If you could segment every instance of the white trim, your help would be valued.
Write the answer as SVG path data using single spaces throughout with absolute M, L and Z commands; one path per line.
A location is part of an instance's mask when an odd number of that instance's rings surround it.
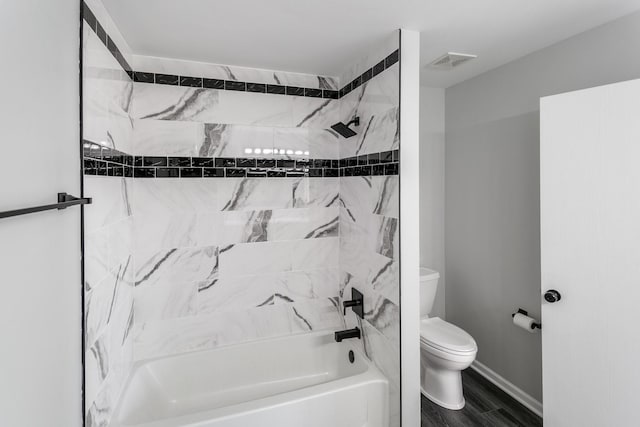
M 472 363 L 471 368 L 519 402 L 537 415 L 543 417 L 543 404 L 537 400 L 480 362 L 476 360 Z

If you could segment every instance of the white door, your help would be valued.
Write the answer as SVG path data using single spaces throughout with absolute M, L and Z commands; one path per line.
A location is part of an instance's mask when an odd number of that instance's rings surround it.
M 81 291 L 80 207 L 75 206 L 62 210 L 54 210 L 0 219 L 0 427 L 76 427 L 82 425 L 82 367 L 81 332 L 82 318 Z M 3 57 L 0 72 L 0 140 L 2 164 L 0 168 L 0 212 L 56 203 L 59 191 L 80 196 L 79 99 L 79 0 L 40 1 L 30 0 L 1 0 L 0 5 L 0 51 Z
M 542 291 L 557 290 L 562 298 L 553 304 L 542 299 L 543 390 L 545 426 L 638 426 L 640 422 L 637 413 L 640 402 L 640 208 L 640 79 L 541 99 L 541 233 Z

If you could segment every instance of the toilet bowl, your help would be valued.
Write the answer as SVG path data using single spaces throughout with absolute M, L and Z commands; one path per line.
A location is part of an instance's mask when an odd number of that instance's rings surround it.
M 420 298 L 421 302 L 420 347 L 421 355 L 421 390 L 423 395 L 433 402 L 445 408 L 456 410 L 462 409 L 465 403 L 461 378 L 461 371 L 469 367 L 475 359 L 477 352 L 477 346 L 475 340 L 466 332 L 460 328 L 437 317 L 429 317 L 428 314 L 433 307 L 439 276 L 437 272 L 421 267 L 421 294 Z
M 421 340 L 420 346 L 421 350 L 421 390 L 423 395 L 435 403 L 448 409 L 458 410 L 463 408 L 465 403 L 461 378 L 461 371 L 469 367 L 475 359 L 477 352 L 477 345 L 471 336 L 461 329 L 437 317 L 431 318 L 426 317 L 421 320 L 420 330 Z

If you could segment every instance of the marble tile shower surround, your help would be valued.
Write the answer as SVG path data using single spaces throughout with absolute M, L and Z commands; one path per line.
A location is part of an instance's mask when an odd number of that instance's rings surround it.
M 328 130 L 338 116 L 339 100 L 297 97 L 169 86 L 135 83 L 132 117 L 134 125 L 134 144 L 137 155 L 270 158 L 281 159 L 338 159 L 339 138 L 336 134 Z
M 353 90 L 340 100 L 340 118 L 345 124 L 354 117 L 360 117 L 360 128 L 358 134 L 351 138 L 341 140 L 339 147 L 339 158 L 347 158 L 360 155 L 395 150 L 399 148 L 399 104 L 398 100 L 399 86 L 399 64 L 397 63 L 383 73 Z
M 217 180 L 135 180 L 133 200 L 136 225 L 134 229 L 135 279 L 136 359 L 207 348 L 259 338 L 340 326 L 341 320 L 337 312 L 338 280 L 338 179 L 308 178 L 270 180 L 245 178 Z
M 284 180 L 228 179 L 212 182 L 136 180 L 136 203 L 153 192 L 170 205 L 168 192 L 181 197 L 155 228 L 152 224 L 161 209 L 152 209 L 148 218 L 135 216 L 151 230 L 135 239 L 145 249 L 136 249 L 136 295 L 145 293 L 144 297 L 136 298 L 136 322 L 140 329 L 136 358 L 222 345 L 254 338 L 328 327 L 341 327 L 339 317 L 335 317 L 340 275 L 338 253 L 341 245 L 338 230 L 343 221 L 340 217 L 339 179 L 289 178 Z M 343 101 L 221 91 L 211 94 L 193 88 L 135 83 L 134 128 L 143 128 L 141 139 L 134 131 L 135 146 L 146 146 L 144 154 L 167 155 L 166 150 L 176 148 L 175 140 L 185 141 L 177 155 L 245 155 L 246 140 L 255 147 L 277 150 L 283 142 L 291 142 L 286 148 L 309 150 L 312 156 L 339 158 L 338 148 L 344 141 L 326 130 L 343 111 Z M 346 114 L 366 114 L 373 136 L 368 139 L 360 138 L 353 155 L 374 152 L 378 147 L 397 148 L 397 131 L 383 132 L 385 126 L 397 127 L 396 115 L 376 126 L 379 111 L 398 110 L 392 95 L 398 67 L 393 66 L 348 95 Z M 235 328 L 217 327 L 199 317 L 217 319 L 217 325 L 231 318 L 223 314 L 247 309 L 246 319 L 253 319 L 263 313 L 272 321 L 273 330 L 244 325 Z M 197 233 L 202 239 L 185 238 L 189 232 L 168 232 L 180 237 L 180 244 L 163 237 L 159 247 L 149 249 L 149 236 L 170 228 L 172 223 L 192 230 L 217 229 L 217 235 Z M 207 201 L 219 197 L 217 207 L 190 207 L 185 189 L 170 190 L 171 186 L 207 186 Z M 379 225 L 380 264 L 387 263 L 383 255 L 393 256 L 393 230 L 389 239 L 383 231 L 397 229 L 397 218 L 383 218 Z M 377 209 L 381 213 L 390 202 L 397 179 L 380 186 L 383 196 Z M 223 215 L 211 215 L 211 209 L 223 210 Z M 187 261 L 192 257 L 197 260 L 190 269 Z M 391 142 L 379 143 L 389 133 Z M 144 200 L 139 209 L 154 204 Z M 238 113 L 247 102 L 252 108 Z M 296 261 L 306 247 L 308 255 Z M 217 151 L 203 151 L 204 147 L 216 147 Z M 213 138 L 208 138 L 208 128 L 215 132 Z M 384 290 L 393 295 L 393 285 Z M 303 214 L 295 211 L 301 208 L 307 209 Z M 226 136 L 217 132 L 231 130 Z M 209 140 L 226 142 L 209 144 Z
M 390 407 L 391 425 L 397 425 L 399 414 L 399 386 L 400 382 L 399 359 L 399 314 L 399 176 L 376 176 L 372 177 L 340 177 L 340 286 L 342 299 L 349 299 L 352 286 L 364 293 L 365 318 L 360 323 L 350 312 L 346 319 L 347 326 L 352 327 L 361 324 L 365 351 L 387 377 L 390 382 Z
M 339 275 L 339 178 L 290 177 L 286 178 L 165 179 L 135 179 L 134 186 L 135 319 L 136 337 L 134 357 L 140 359 L 231 344 L 254 339 L 328 328 L 342 328 L 342 321 L 337 306 Z M 336 120 L 339 109 L 338 100 L 306 97 L 298 97 L 142 83 L 134 83 L 134 101 L 131 113 L 134 130 L 134 150 L 136 154 L 227 157 L 264 157 L 264 150 L 271 150 L 271 157 L 283 159 L 310 157 L 338 159 L 338 138 L 327 130 Z
M 294 241 L 281 241 L 274 231 L 271 238 L 262 238 L 260 230 L 270 229 L 265 224 L 278 218 L 278 211 L 273 209 L 303 206 L 325 208 L 337 202 L 338 185 L 324 179 L 301 178 L 293 181 L 294 193 L 298 191 L 299 181 L 306 190 L 307 185 L 326 186 L 328 182 L 334 190 L 324 191 L 323 204 L 315 205 L 305 196 L 294 195 L 293 200 L 288 196 L 290 184 L 286 181 L 237 180 L 236 190 L 243 185 L 262 186 L 259 198 L 257 190 L 255 200 L 243 195 L 239 197 L 224 197 L 222 202 L 217 204 L 219 209 L 240 209 L 248 211 L 242 215 L 227 215 L 222 227 L 216 227 L 224 236 L 210 237 L 213 243 L 216 238 L 223 241 L 216 247 L 211 246 L 208 251 L 197 251 L 196 256 L 202 259 L 196 265 L 209 264 L 209 268 L 197 271 L 188 287 L 175 284 L 176 277 L 187 277 L 185 270 L 174 273 L 168 272 L 165 287 L 159 293 L 161 300 L 139 310 L 155 321 L 145 322 L 144 326 L 149 332 L 143 331 L 140 336 L 150 336 L 149 341 L 144 343 L 143 347 L 154 351 L 139 357 L 147 357 L 154 352 L 166 353 L 228 343 L 229 336 L 218 343 L 207 342 L 211 333 L 209 327 L 200 335 L 196 334 L 187 342 L 180 342 L 172 351 L 171 340 L 156 344 L 163 328 L 176 336 L 172 339 L 182 341 L 179 324 L 190 324 L 183 317 L 205 314 L 209 309 L 221 310 L 227 307 L 234 310 L 241 307 L 254 309 L 273 304 L 295 302 L 294 298 L 281 292 L 281 288 L 301 287 L 298 282 L 291 282 L 289 271 L 298 267 L 289 265 L 287 259 L 298 252 L 296 238 L 318 235 L 326 239 L 327 233 L 321 228 L 307 230 L 290 237 Z M 164 138 L 151 137 L 158 133 L 155 129 L 168 127 L 190 129 L 181 134 L 186 150 L 175 154 L 187 155 L 202 154 L 202 126 L 213 120 L 220 121 L 220 117 L 235 123 L 229 126 L 244 126 L 252 132 L 261 131 L 267 134 L 265 147 L 278 148 L 268 144 L 273 140 L 272 132 L 279 132 L 283 129 L 295 135 L 302 129 L 326 133 L 326 128 L 336 121 L 336 115 L 342 112 L 340 101 L 274 97 L 280 108 L 266 108 L 260 111 L 261 105 L 238 117 L 236 108 L 224 108 L 221 113 L 215 109 L 222 104 L 222 98 L 210 98 L 193 108 L 181 104 L 181 100 L 192 96 L 197 89 L 136 83 L 136 90 L 140 89 L 140 96 L 136 92 L 133 116 L 146 127 L 145 134 L 152 147 Z M 397 66 L 393 66 L 385 73 L 375 77 L 347 96 L 348 107 L 344 109 L 348 114 L 365 113 L 368 122 L 375 123 L 379 111 L 397 110 L 397 102 L 392 95 L 394 84 L 397 89 Z M 352 155 L 372 152 L 379 147 L 390 148 L 397 147 L 397 131 L 384 132 L 385 126 L 397 127 L 396 115 L 392 115 L 390 120 L 381 122 L 380 132 L 372 131 L 370 139 L 359 138 L 358 148 L 353 149 Z M 393 256 L 393 230 L 397 230 L 397 218 L 385 218 L 381 216 L 382 220 L 377 224 L 382 255 L 376 260 L 384 265 L 389 261 L 384 256 Z M 149 258 L 147 270 L 160 271 L 159 263 L 169 262 L 173 259 L 180 261 L 182 254 L 175 249 L 176 244 L 165 243 L 166 250 L 135 258 Z M 231 260 L 236 247 L 231 245 L 238 240 L 238 236 L 245 236 L 237 250 L 242 249 L 240 260 L 255 260 L 255 266 L 233 262 L 242 268 L 232 269 L 230 273 L 224 273 L 226 260 Z M 390 182 L 379 180 L 383 198 L 378 202 L 377 212 L 382 212 L 393 197 L 393 184 L 397 179 Z M 230 100 L 228 105 L 234 105 L 240 95 L 249 99 L 270 100 L 264 96 L 245 93 L 219 92 Z M 145 182 L 136 180 L 136 190 L 141 186 L 158 186 L 154 191 L 164 191 L 169 188 L 166 180 Z M 194 230 L 199 227 L 198 223 L 216 220 L 203 218 L 203 214 L 194 216 L 192 208 L 188 208 Z M 209 289 L 234 293 L 229 304 L 225 304 L 227 296 L 208 297 Z M 168 137 L 164 147 L 159 144 L 155 154 L 165 154 L 166 147 L 171 147 L 172 138 Z M 266 285 L 257 292 L 251 281 L 258 276 Z M 240 121 L 247 120 L 247 115 L 249 120 L 260 123 L 266 122 L 269 126 L 247 126 Z M 296 310 L 291 318 L 311 328 L 306 319 L 301 319 Z M 323 228 L 336 222 L 340 224 L 344 221 L 333 216 L 330 222 L 318 223 Z M 319 292 L 311 288 L 306 294 L 331 296 L 326 290 Z M 288 332 L 287 327 L 291 320 L 277 323 L 280 331 Z M 186 225 L 187 221 L 181 218 L 176 220 L 166 219 L 166 223 Z M 303 215 L 307 220 L 315 215 L 321 216 L 319 211 L 310 210 Z M 338 260 L 329 261 L 330 269 L 338 268 Z M 299 108 L 307 108 L 301 113 L 291 109 L 296 102 Z M 223 180 L 215 184 L 229 188 L 228 181 Z M 385 289 L 388 294 L 393 295 L 393 284 Z M 292 120 L 296 114 L 305 117 L 302 121 Z M 309 280 L 304 287 L 314 286 L 317 281 Z M 249 340 L 253 337 L 251 330 L 243 333 Z M 249 277 L 237 279 L 233 276 L 245 273 Z M 291 227 L 300 220 L 294 220 L 282 228 Z M 297 280 L 310 274 L 294 274 Z M 329 290 L 338 284 L 334 281 L 335 285 L 325 284 Z M 139 219 L 143 223 L 150 223 L 150 219 Z M 224 190 L 218 190 L 214 192 L 218 197 Z M 379 141 L 387 135 L 390 141 Z M 376 281 L 381 281 L 387 276 L 381 275 Z M 331 157 L 339 157 L 336 149 Z M 183 295 L 176 296 L 176 287 Z M 270 239 L 274 239 L 276 244 L 268 244 Z M 390 238 L 383 233 L 389 229 Z M 157 215 L 157 210 L 153 210 L 151 215 Z M 271 116 L 266 116 L 262 111 L 268 112 Z M 195 322 L 201 326 L 207 323 Z M 148 297 L 140 300 L 151 301 Z M 249 289 L 239 289 L 242 285 Z M 184 202 L 176 205 L 186 206 Z M 137 314 L 136 320 L 142 320 Z M 252 137 L 251 141 L 260 140 Z M 157 287 L 150 292 L 157 292 Z
M 85 176 L 85 193 L 96 200 L 86 215 L 86 253 L 87 425 L 106 425 L 133 360 L 209 348 L 255 339 L 321 329 L 344 329 L 339 300 L 352 285 L 365 291 L 367 312 L 362 325 L 366 352 L 391 380 L 392 395 L 397 396 L 399 368 L 397 230 L 398 176 L 193 179 L 133 179 L 125 177 Z M 296 158 L 295 151 L 309 151 L 309 157 L 337 159 L 397 149 L 397 92 L 398 64 L 392 66 L 346 93 L 341 100 L 253 93 L 132 82 L 94 31 L 85 29 L 84 138 L 125 153 L 162 156 L 261 157 L 262 153 L 246 153 L 246 148 L 279 150 L 275 158 Z M 339 139 L 328 127 L 339 120 L 346 121 L 359 114 L 364 125 L 352 140 Z M 303 85 L 297 80 L 276 74 L 281 83 Z M 333 85 L 311 75 L 306 82 Z M 176 68 L 149 71 L 187 74 Z M 259 81 L 260 70 L 243 78 Z M 125 54 L 128 62 L 136 65 L 137 59 Z M 365 73 L 364 63 L 352 69 Z M 387 47 L 376 63 L 388 56 Z M 397 406 L 393 397 L 392 420 Z
M 360 324 L 363 331 L 363 343 L 366 352 L 390 381 L 390 426 L 400 426 L 400 362 L 399 257 L 399 175 L 386 176 L 340 176 L 340 299 L 350 298 L 352 286 L 364 293 L 365 317 L 360 321 L 350 312 L 345 319 L 348 328 Z M 359 115 L 362 125 L 356 137 L 341 141 L 339 152 L 340 158 L 349 158 L 382 151 L 400 149 L 399 123 L 399 63 L 395 63 L 384 72 L 356 87 L 341 98 L 340 118 L 344 123 Z M 368 69 L 381 61 L 398 48 L 399 40 L 397 34 L 344 71 L 342 78 L 347 81 L 356 80 Z
M 84 327 L 85 355 L 85 414 L 87 426 L 106 426 L 127 378 L 133 361 L 134 270 L 133 259 L 133 219 L 131 205 L 133 182 L 131 178 L 95 177 L 84 177 L 84 193 L 93 197 L 94 203 L 85 209 L 84 223 L 85 239 Z M 133 125 L 130 118 L 133 90 L 133 85 L 123 66 L 129 56 L 126 44 L 119 42 L 118 56 L 108 49 L 109 41 L 123 40 L 100 3 L 91 0 L 90 16 L 94 18 L 93 24 L 83 23 L 83 139 L 93 140 L 113 150 L 133 151 Z M 96 24 L 98 19 L 101 23 L 99 32 Z M 110 38 L 105 38 L 108 30 Z M 84 5 L 85 12 L 90 10 Z

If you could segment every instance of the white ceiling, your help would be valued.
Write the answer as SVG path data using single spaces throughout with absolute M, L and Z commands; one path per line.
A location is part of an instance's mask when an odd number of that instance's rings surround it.
M 226 0 L 102 0 L 135 53 L 140 54 L 260 68 L 337 76 L 348 63 L 399 27 L 421 31 L 421 59 L 423 66 L 447 51 L 478 54 L 479 58 L 450 71 L 422 70 L 423 86 L 447 87 L 534 51 L 640 9 L 640 0 Z

